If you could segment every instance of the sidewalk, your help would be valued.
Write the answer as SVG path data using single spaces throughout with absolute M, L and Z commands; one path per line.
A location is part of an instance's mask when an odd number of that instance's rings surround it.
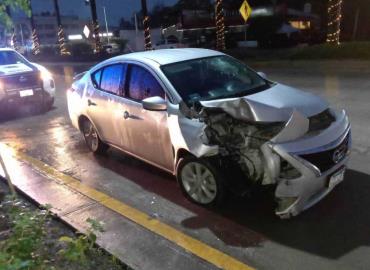
M 0 149 L 5 160 L 13 183 L 17 189 L 38 204 L 52 204 L 52 211 L 62 220 L 79 231 L 85 232 L 87 228 L 86 219 L 91 218 L 103 222 L 105 232 L 98 235 L 97 244 L 132 268 L 143 270 L 155 269 L 168 270 L 176 269 L 182 270 L 238 269 L 248 270 L 252 268 L 233 258 L 183 233 L 136 209 L 131 207 L 81 183 L 76 179 L 61 173 L 44 163 L 6 146 L 1 145 Z M 4 175 L 1 168 L 0 175 Z

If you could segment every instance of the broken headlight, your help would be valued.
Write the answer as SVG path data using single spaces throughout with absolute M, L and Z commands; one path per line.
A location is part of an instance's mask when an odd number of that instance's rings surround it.
M 281 164 L 279 178 L 284 179 L 294 179 L 300 177 L 302 174 L 294 167 L 287 161 L 282 158 L 281 157 L 281 161 L 280 166 Z
M 276 199 L 278 205 L 276 211 L 278 212 L 282 212 L 286 210 L 291 206 L 297 201 L 298 197 L 280 197 Z

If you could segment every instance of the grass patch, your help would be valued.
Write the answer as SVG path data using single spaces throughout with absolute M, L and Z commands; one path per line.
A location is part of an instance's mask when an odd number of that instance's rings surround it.
M 116 258 L 107 253 L 95 245 L 96 238 L 96 234 L 104 231 L 101 223 L 92 219 L 87 220 L 89 227 L 86 234 L 73 233 L 67 227 L 53 219 L 49 210 L 50 206 L 46 207 L 42 210 L 36 208 L 21 199 L 7 198 L 0 203 L 0 270 L 94 270 L 99 269 L 122 270 L 132 270 L 123 264 Z
M 349 59 L 366 60 L 370 60 L 370 42 L 346 42 L 348 43 L 343 43 L 338 46 L 327 44 L 323 44 L 306 47 L 297 48 L 293 48 L 289 58 L 293 60 L 305 60 L 312 59 L 316 60 L 321 59 Z

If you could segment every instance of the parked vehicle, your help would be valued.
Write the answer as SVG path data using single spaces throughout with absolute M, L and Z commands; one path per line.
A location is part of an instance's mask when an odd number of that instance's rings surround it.
M 111 44 L 103 45 L 103 51 L 107 53 L 108 54 L 118 54 L 120 51 L 119 46 L 117 44 L 113 43 Z
M 33 105 L 43 109 L 44 111 L 50 110 L 54 103 L 55 89 L 55 84 L 51 74 L 46 68 L 38 64 L 30 62 L 19 53 L 12 49 L 2 48 L 4 49 L 0 49 L 0 111 L 5 112 L 15 111 L 20 106 L 29 105 Z
M 170 49 L 135 53 L 114 57 L 99 64 L 79 76 L 67 92 L 69 113 L 73 125 L 81 131 L 90 150 L 95 153 L 103 153 L 110 145 L 176 175 L 182 191 L 193 202 L 203 205 L 213 205 L 222 203 L 226 192 L 231 191 L 242 194 L 255 186 L 264 185 L 274 185 L 278 205 L 275 211 L 278 216 L 285 218 L 295 215 L 317 203 L 343 179 L 351 148 L 351 134 L 349 121 L 345 111 L 338 112 L 328 106 L 327 102 L 316 96 L 266 79 L 264 73 L 257 73 L 239 61 L 220 52 L 202 49 Z
M 185 48 L 187 47 L 186 44 L 180 43 L 177 39 L 173 39 L 169 38 L 168 39 L 164 39 L 160 41 L 155 44 L 154 49 L 166 49 L 181 48 Z

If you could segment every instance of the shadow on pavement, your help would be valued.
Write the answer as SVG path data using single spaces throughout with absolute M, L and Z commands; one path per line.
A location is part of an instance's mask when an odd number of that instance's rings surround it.
M 97 157 L 97 161 L 101 166 L 109 169 L 132 181 L 145 189 L 177 204 L 193 212 L 196 216 L 182 221 L 182 226 L 187 229 L 194 230 L 205 228 L 209 229 L 224 243 L 231 246 L 246 247 L 259 246 L 267 239 L 289 247 L 328 258 L 337 258 L 356 249 L 361 246 L 370 246 L 370 213 L 368 209 L 370 205 L 370 176 L 360 172 L 348 170 L 344 181 L 330 194 L 318 204 L 300 215 L 289 220 L 281 220 L 274 215 L 274 205 L 273 197 L 264 192 L 250 198 L 237 198 L 231 196 L 223 207 L 216 209 L 206 209 L 188 202 L 181 193 L 173 176 L 131 157 L 112 151 L 108 157 Z
M 41 105 L 30 105 L 26 106 L 20 107 L 14 109 L 14 111 L 10 112 L 0 112 L 0 124 L 20 119 L 38 116 L 40 116 L 49 112 L 57 109 L 57 107 L 53 106 L 49 111 L 45 111 L 39 106 Z

